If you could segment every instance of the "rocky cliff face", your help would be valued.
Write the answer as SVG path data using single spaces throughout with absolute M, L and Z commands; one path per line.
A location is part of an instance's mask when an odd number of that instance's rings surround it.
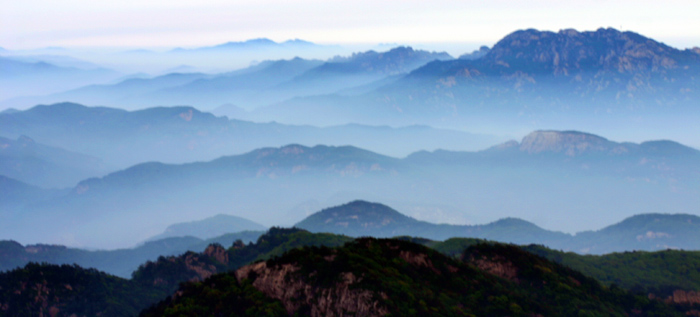
M 361 280 L 351 272 L 344 272 L 340 274 L 341 279 L 331 287 L 322 287 L 309 283 L 297 273 L 301 268 L 292 264 L 270 265 L 266 262 L 261 262 L 243 267 L 234 273 L 239 281 L 246 279 L 253 279 L 252 285 L 269 297 L 280 300 L 284 305 L 287 312 L 291 315 L 300 311 L 306 311 L 311 316 L 344 316 L 349 314 L 363 316 L 384 316 L 389 311 L 382 307 L 376 299 L 376 294 L 368 290 L 353 287 Z M 330 256 L 323 260 L 333 262 L 336 257 Z

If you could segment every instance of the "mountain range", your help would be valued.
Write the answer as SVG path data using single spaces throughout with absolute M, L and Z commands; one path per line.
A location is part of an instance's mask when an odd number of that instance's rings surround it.
M 0 136 L 15 139 L 24 135 L 42 144 L 96 157 L 107 165 L 118 169 L 149 161 L 176 163 L 210 160 L 226 155 L 241 153 L 267 146 L 279 146 L 291 143 L 341 145 L 352 144 L 391 155 L 402 156 L 421 149 L 478 149 L 487 147 L 504 138 L 494 136 L 473 134 L 459 131 L 436 129 L 424 126 L 411 126 L 396 128 L 381 126 L 346 125 L 320 128 L 308 126 L 293 126 L 274 123 L 256 123 L 217 116 L 189 107 L 161 107 L 132 111 L 102 107 L 89 107 L 72 103 L 61 103 L 47 106 L 42 105 L 23 111 L 7 111 L 0 113 Z M 91 177 L 102 176 L 95 172 Z M 176 76 L 166 80 L 178 80 Z M 68 178 L 65 182 L 74 181 Z
M 351 96 L 327 95 L 299 98 L 256 109 L 248 118 L 258 120 L 263 118 L 298 124 L 340 124 L 350 122 L 373 124 L 395 124 L 418 123 L 441 127 L 472 126 L 484 131 L 506 131 L 529 130 L 546 126 L 583 130 L 604 129 L 606 133 L 640 134 L 640 130 L 665 134 L 676 140 L 688 140 L 687 136 L 699 133 L 693 124 L 699 117 L 696 107 L 699 92 L 697 77 L 700 70 L 700 56 L 695 50 L 679 50 L 633 32 L 621 32 L 611 28 L 582 32 L 571 30 L 552 32 L 528 29 L 513 32 L 499 41 L 480 58 L 431 62 L 394 81 L 363 94 Z
M 631 253 L 573 258 L 569 255 L 534 245 L 521 247 L 474 239 L 453 239 L 443 242 L 411 238 L 393 239 L 351 238 L 329 234 L 314 234 L 303 230 L 273 228 L 246 246 L 239 240 L 227 248 L 213 243 L 200 253 L 187 252 L 178 256 L 161 257 L 156 261 L 144 263 L 128 280 L 77 266 L 34 264 L 0 274 L 0 303 L 4 313 L 17 314 L 23 310 L 37 313 L 96 314 L 109 316 L 135 313 L 153 305 L 141 314 L 160 316 L 169 313 L 206 315 L 223 313 L 241 315 L 359 313 L 366 315 L 389 312 L 403 315 L 413 313 L 463 315 L 470 313 L 490 315 L 508 315 L 529 312 L 549 315 L 586 313 L 616 315 L 648 315 L 680 316 L 694 312 L 699 303 L 693 299 L 698 279 L 694 274 L 684 276 L 682 283 L 678 270 L 663 271 L 681 265 L 698 268 L 698 254 L 685 251 L 664 251 L 647 254 Z M 627 263 L 631 269 L 621 270 L 614 266 L 606 268 L 602 263 L 612 260 Z M 566 266 L 562 262 L 575 264 L 576 268 L 592 273 L 587 276 Z M 654 263 L 642 272 L 637 268 Z M 611 278 L 624 286 L 611 285 Z
M 36 143 L 33 139 L 23 135 L 15 140 L 0 137 L 0 174 L 32 185 L 47 188 L 61 188 L 72 187 L 80 180 L 91 177 L 98 176 L 107 172 L 108 168 L 100 159 L 86 155 Z
M 656 141 L 639 144 L 614 142 L 591 134 L 568 131 L 535 131 L 518 142 L 513 141 L 478 152 L 422 151 L 400 159 L 349 146 L 314 146 L 290 145 L 277 148 L 263 148 L 240 155 L 228 156 L 209 161 L 183 164 L 143 163 L 104 176 L 81 181 L 67 195 L 17 205 L 4 211 L 14 225 L 3 228 L 6 237 L 30 242 L 51 241 L 74 245 L 96 240 L 104 242 L 100 247 L 123 247 L 159 233 L 168 225 L 223 213 L 236 215 L 268 226 L 293 224 L 306 216 L 297 206 L 316 200 L 327 207 L 358 199 L 388 203 L 416 218 L 445 223 L 485 223 L 508 217 L 515 217 L 567 232 L 590 230 L 642 213 L 693 213 L 699 198 L 700 155 L 698 151 L 671 141 Z M 123 229 L 128 227 L 130 234 L 125 235 Z
M 573 235 L 543 229 L 532 223 L 516 218 L 506 218 L 484 225 L 460 225 L 438 224 L 418 220 L 407 216 L 385 205 L 361 201 L 356 201 L 322 210 L 306 218 L 294 226 L 313 232 L 321 232 L 339 234 L 354 237 L 376 237 L 380 238 L 406 236 L 418 237 L 441 241 L 459 237 L 468 237 L 521 245 L 530 244 L 544 245 L 549 248 L 584 254 L 604 254 L 635 250 L 654 251 L 671 249 L 700 250 L 700 245 L 695 242 L 700 236 L 698 229 L 700 225 L 700 217 L 686 214 L 645 214 L 632 216 L 618 223 L 607 226 L 600 230 L 579 232 Z
M 386 52 L 369 51 L 345 57 L 335 57 L 325 62 L 313 59 L 308 60 L 297 57 L 287 60 L 271 60 L 262 62 L 244 69 L 212 75 L 206 75 L 197 73 L 185 74 L 173 73 L 149 79 L 128 79 L 118 84 L 100 85 L 93 85 L 42 97 L 20 98 L 4 102 L 5 106 L 22 107 L 31 104 L 63 102 L 67 100 L 91 105 L 114 106 L 133 110 L 149 106 L 176 105 L 193 105 L 200 109 L 212 109 L 226 103 L 232 103 L 248 109 L 280 102 L 291 98 L 332 93 L 381 81 L 387 78 L 407 73 L 433 60 L 449 60 L 453 58 L 446 53 L 440 53 L 417 50 L 407 47 L 398 47 Z M 235 42 L 212 48 L 200 49 L 195 51 L 206 51 L 222 52 L 239 47 Z M 272 42 L 262 41 L 255 47 L 275 47 Z
M 179 223 L 168 226 L 164 232 L 148 239 L 148 241 L 154 241 L 172 237 L 182 237 L 189 236 L 201 239 L 209 239 L 224 235 L 228 233 L 234 233 L 246 231 L 263 231 L 267 228 L 259 224 L 243 218 L 230 215 L 219 214 L 212 217 L 200 220 L 183 223 Z
M 0 100 L 8 99 L 21 96 L 31 96 L 51 94 L 95 83 L 107 83 L 122 76 L 122 74 L 106 68 L 92 68 L 84 69 L 85 65 L 75 61 L 71 63 L 64 61 L 68 58 L 61 59 L 57 62 L 68 66 L 61 66 L 42 60 L 8 56 L 0 56 L 0 84 L 3 88 L 0 92 Z M 55 60 L 58 58 L 48 58 L 47 60 Z
M 490 48 L 484 48 L 456 60 L 445 54 L 398 47 L 386 52 L 369 51 L 323 61 L 312 56 L 263 62 L 242 70 L 211 75 L 181 74 L 181 78 L 192 77 L 191 81 L 177 83 L 164 87 L 146 80 L 136 83 L 139 89 L 124 89 L 123 84 L 87 87 L 46 97 L 6 101 L 2 105 L 25 109 L 34 104 L 61 102 L 67 100 L 94 105 L 104 105 L 134 109 L 152 106 L 189 104 L 200 110 L 212 110 L 228 104 L 234 106 L 220 108 L 217 113 L 245 120 L 322 126 L 352 123 L 400 126 L 419 124 L 452 129 L 463 127 L 491 133 L 516 134 L 545 127 L 599 132 L 620 138 L 636 137 L 646 139 L 662 136 L 700 147 L 690 136 L 699 133 L 694 123 L 700 116 L 694 106 L 697 102 L 697 76 L 700 69 L 700 54 L 694 49 L 680 50 L 633 32 L 602 28 L 594 31 L 561 30 L 554 32 L 530 29 L 516 31 L 506 36 Z

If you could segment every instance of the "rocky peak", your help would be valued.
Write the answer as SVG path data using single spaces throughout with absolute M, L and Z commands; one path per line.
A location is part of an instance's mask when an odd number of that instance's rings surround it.
M 668 69 L 677 68 L 679 64 L 691 61 L 700 61 L 699 55 L 689 52 L 681 51 L 633 32 L 621 32 L 612 28 L 602 28 L 595 31 L 578 32 L 572 29 L 561 30 L 557 33 L 532 29 L 516 31 L 499 41 L 485 57 L 490 62 L 507 67 L 520 69 L 532 72 L 536 71 L 567 75 L 574 71 L 582 71 L 601 70 L 625 73 L 641 71 L 662 71 Z
M 604 138 L 591 134 L 574 131 L 535 131 L 524 137 L 519 147 L 520 151 L 526 152 L 532 154 L 549 152 L 554 153 L 562 153 L 569 156 L 575 156 L 586 153 L 595 152 L 602 152 L 611 150 L 617 144 Z

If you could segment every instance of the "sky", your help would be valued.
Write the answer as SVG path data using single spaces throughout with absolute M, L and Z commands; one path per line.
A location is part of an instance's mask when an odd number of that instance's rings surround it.
M 322 44 L 356 44 L 379 43 L 423 44 L 477 43 L 491 45 L 512 31 L 529 28 L 555 31 L 562 29 L 594 30 L 600 27 L 612 27 L 622 30 L 631 30 L 678 48 L 700 46 L 700 0 L 661 1 L 655 0 L 562 1 L 546 0 L 512 1 L 499 0 L 479 1 L 356 0 L 352 1 L 318 0 L 121 0 L 25 0 L 19 1 L 3 0 L 0 16 L 0 47 L 12 50 L 54 47 L 195 47 L 265 37 L 277 41 L 298 38 Z

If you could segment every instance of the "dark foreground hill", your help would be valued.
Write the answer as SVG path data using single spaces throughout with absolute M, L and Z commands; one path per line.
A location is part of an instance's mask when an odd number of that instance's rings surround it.
M 678 280 L 687 279 L 691 285 L 699 285 L 695 275 L 689 275 L 669 261 L 666 252 L 657 252 L 648 257 L 629 258 L 625 253 L 623 260 L 639 262 L 632 270 L 609 270 L 587 257 L 580 261 L 588 265 L 583 269 L 623 274 L 624 287 L 606 286 L 577 272 L 511 245 L 461 238 L 438 242 L 420 238 L 384 239 L 363 238 L 358 240 L 330 234 L 313 234 L 303 230 L 273 228 L 254 243 L 234 242 L 228 249 L 214 243 L 201 253 L 188 252 L 178 256 L 161 257 L 156 261 L 144 263 L 129 280 L 74 266 L 34 265 L 0 274 L 0 307 L 3 315 L 39 314 L 120 316 L 131 315 L 159 300 L 166 299 L 146 314 L 212 315 L 217 312 L 241 315 L 287 315 L 291 311 L 307 315 L 347 311 L 375 315 L 380 313 L 447 315 L 519 315 L 533 313 L 547 315 L 568 315 L 585 312 L 595 315 L 670 316 L 693 311 L 693 303 L 675 303 L 666 299 L 652 300 L 645 291 L 667 285 L 663 280 L 647 278 L 662 274 Z M 531 246 L 532 251 L 544 255 L 558 252 Z M 636 283 L 642 286 L 634 294 L 622 289 Z M 678 252 L 694 258 L 698 256 L 687 252 Z M 596 274 L 607 286 L 609 281 Z M 430 249 L 415 243 L 429 245 Z
M 176 295 L 145 312 L 145 316 L 182 315 L 256 314 L 325 316 L 330 315 L 357 315 L 370 316 L 393 315 L 444 315 L 448 316 L 543 315 L 547 316 L 584 314 L 613 316 L 662 314 L 671 316 L 680 314 L 671 307 L 641 296 L 635 296 L 620 289 L 607 289 L 596 281 L 570 269 L 510 246 L 478 246 L 466 250 L 461 260 L 450 258 L 428 248 L 407 241 L 364 238 L 349 243 L 340 248 L 314 247 L 293 250 L 279 257 L 249 265 L 230 273 L 214 276 L 202 282 L 184 285 Z
M 69 265 L 74 264 L 89 268 L 94 268 L 112 275 L 127 278 L 143 263 L 150 260 L 155 260 L 162 256 L 177 255 L 187 251 L 200 252 L 204 251 L 208 245 L 215 243 L 229 245 L 235 241 L 240 240 L 246 243 L 256 241 L 263 231 L 243 231 L 245 232 L 229 233 L 205 240 L 190 236 L 172 237 L 147 242 L 137 247 L 113 250 L 88 250 L 73 248 L 57 245 L 40 244 L 22 245 L 15 241 L 7 240 L 0 241 L 0 272 L 22 267 L 30 262 L 61 265 L 65 264 Z

